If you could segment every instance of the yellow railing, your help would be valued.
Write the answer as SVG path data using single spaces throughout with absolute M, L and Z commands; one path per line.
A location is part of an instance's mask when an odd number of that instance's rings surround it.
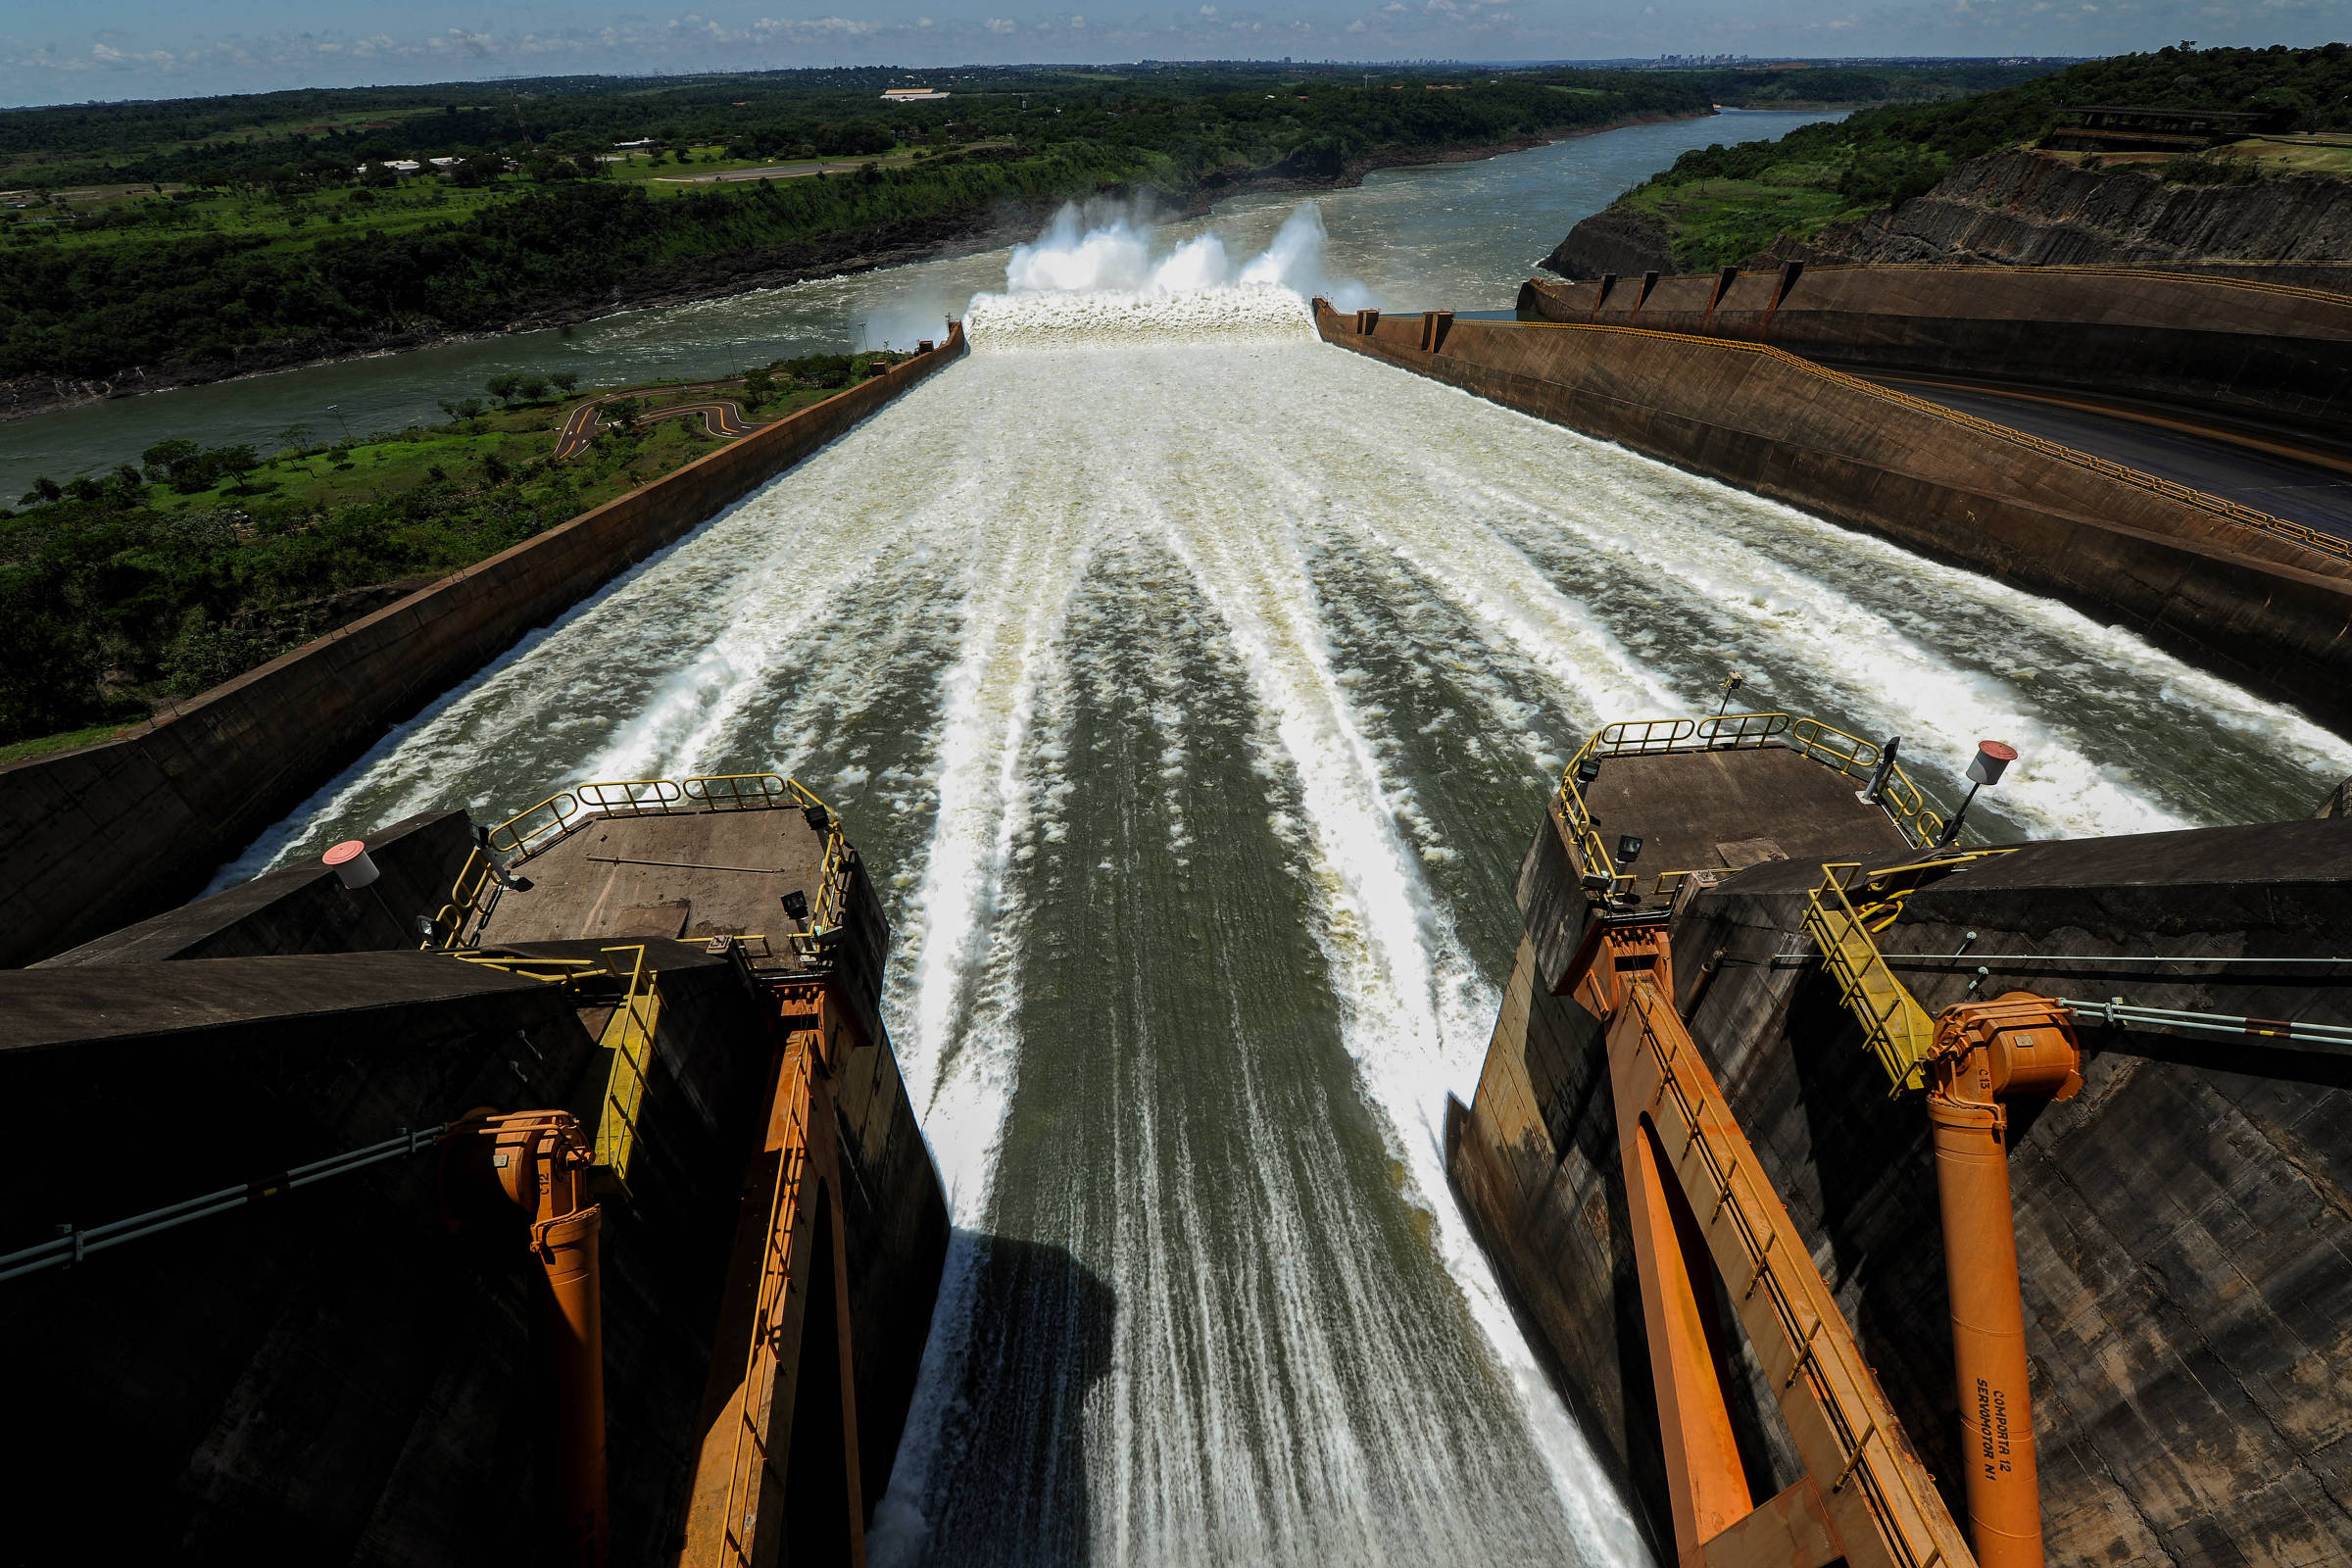
M 2352 561 L 2352 541 L 2062 444 L 1838 370 L 1765 343 L 1603 323 L 1543 321 L 1522 323 L 1528 329 L 1619 333 L 1684 343 L 1693 343 L 1772 359 L 1800 372 L 2040 454 L 2181 503 L 2340 560 Z
M 1597 874 L 1614 863 L 1593 827 L 1578 782 L 1578 768 L 1589 759 L 1716 750 L 1755 749 L 1776 742 L 1852 777 L 1869 780 L 1883 760 L 1880 746 L 1817 719 L 1770 711 L 1719 715 L 1707 718 L 1654 718 L 1612 722 L 1594 732 L 1564 767 L 1558 803 L 1574 843 L 1587 861 L 1586 874 Z M 1877 801 L 1916 849 L 1933 847 L 1946 822 L 1897 761 L 1892 762 L 1880 782 Z M 1635 879 L 1613 872 L 1612 895 L 1623 892 Z M 1692 872 L 1669 873 L 1684 878 Z
M 509 857 L 508 865 L 519 864 L 590 822 L 612 818 L 720 810 L 800 809 L 825 841 L 817 886 L 810 903 L 809 928 L 791 937 L 796 951 L 808 959 L 818 956 L 846 915 L 855 863 L 838 814 L 795 778 L 766 772 L 658 779 L 586 782 L 551 796 L 488 830 L 487 850 Z M 498 886 L 487 853 L 477 850 L 461 873 L 450 900 L 435 918 L 443 948 L 471 946 L 496 898 Z
M 804 808 L 820 803 L 796 781 L 773 773 L 698 776 L 687 778 L 681 786 L 686 799 L 707 805 L 710 809 L 770 808 L 795 806 Z
M 585 782 L 573 791 L 581 806 L 609 816 L 628 816 L 668 813 L 677 808 L 683 799 L 683 788 L 678 782 L 665 779 Z
M 1619 721 L 1604 725 L 1586 741 L 1564 768 L 1558 799 L 1561 816 L 1584 865 L 1581 875 L 1611 878 L 1605 896 L 1613 899 L 1638 890 L 1638 877 L 1614 870 L 1614 861 L 1593 824 L 1578 784 L 1578 767 L 1589 759 L 1690 751 L 1757 749 L 1790 731 L 1792 720 L 1784 712 L 1721 714 L 1705 718 L 1659 718 Z M 1650 896 L 1668 897 L 1696 871 L 1679 870 L 1660 873 Z
M 1788 730 L 1789 747 L 1851 777 L 1867 780 L 1875 774 L 1884 756 L 1879 745 L 1818 720 L 1804 717 L 1795 721 Z M 1896 761 L 1888 766 L 1886 778 L 1880 782 L 1876 802 L 1895 821 L 1915 848 L 1933 848 L 1944 829 L 1946 820 L 1928 804 L 1927 797 Z
M 494 862 L 489 852 L 478 846 L 468 856 L 454 882 L 449 899 L 433 916 L 433 931 L 424 934 L 420 947 L 454 949 L 471 946 L 494 904 L 501 884 L 496 879 Z
M 584 823 L 581 805 L 572 793 L 565 790 L 549 797 L 488 830 L 489 847 L 521 860 Z
M 1823 883 L 1809 892 L 1804 925 L 1821 950 L 1825 966 L 1838 982 L 1841 999 L 1862 1026 L 1867 1043 L 1890 1077 L 1890 1095 L 1923 1087 L 1922 1072 L 1933 1039 L 1933 1024 L 1922 1006 L 1889 969 L 1872 938 L 1865 913 L 1855 907 L 1848 891 L 1861 868 L 1858 862 L 1825 863 Z

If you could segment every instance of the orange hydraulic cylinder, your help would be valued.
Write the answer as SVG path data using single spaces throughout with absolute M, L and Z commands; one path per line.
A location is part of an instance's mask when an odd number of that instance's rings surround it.
M 2000 1105 L 1963 1102 L 1936 1092 L 1928 1100 L 1940 1203 L 1971 1536 L 1981 1568 L 2041 1568 L 2044 1557 L 2004 1111 Z
M 564 1538 L 561 1560 L 590 1568 L 605 1568 L 609 1541 L 600 1273 L 601 1207 L 592 1206 L 533 1225 L 533 1250 L 546 1272 L 542 1316 L 553 1377 L 559 1468 L 558 1486 Z

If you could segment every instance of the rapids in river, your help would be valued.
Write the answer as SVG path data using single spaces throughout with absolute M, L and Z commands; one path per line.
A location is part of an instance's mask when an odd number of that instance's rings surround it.
M 1076 217 L 1006 264 L 1023 287 L 973 302 L 973 354 L 521 645 L 388 739 L 222 873 L 239 877 L 429 808 L 464 805 L 492 821 L 573 780 L 779 769 L 833 801 L 876 872 L 896 933 L 886 1014 L 950 1193 L 956 1231 L 922 1380 L 873 1543 L 880 1564 L 1643 1563 L 1649 1549 L 1518 1329 L 1446 1185 L 1441 1156 L 1446 1094 L 1470 1095 L 1517 937 L 1513 873 L 1564 757 L 1600 720 L 1709 710 L 1727 668 L 1746 674 L 1742 701 L 1904 739 L 1904 757 L 1948 805 L 1979 736 L 2007 738 L 2024 756 L 1973 819 L 1997 836 L 2118 832 L 2302 814 L 2352 765 L 2352 745 L 2071 610 L 1315 342 L 1300 291 L 1329 287 L 1311 207 L 1248 261 Z

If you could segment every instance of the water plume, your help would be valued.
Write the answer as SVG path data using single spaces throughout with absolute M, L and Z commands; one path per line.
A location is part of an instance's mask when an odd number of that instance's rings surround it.
M 1091 218 L 1075 204 L 1065 205 L 1035 242 L 1015 248 L 1007 265 L 1006 291 L 975 295 L 967 312 L 966 328 L 975 349 L 1077 348 L 1158 339 L 1192 342 L 1312 338 L 1307 297 L 1319 292 L 1346 309 L 1371 302 L 1362 285 L 1324 274 L 1326 235 L 1318 206 L 1308 201 L 1296 208 L 1264 250 L 1236 267 L 1222 236 L 1207 230 L 1164 248 L 1148 217 L 1124 208 Z

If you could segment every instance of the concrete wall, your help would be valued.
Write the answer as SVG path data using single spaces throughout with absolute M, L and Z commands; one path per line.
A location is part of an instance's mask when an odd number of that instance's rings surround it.
M 333 870 L 317 861 L 259 876 L 207 899 L 171 909 L 50 957 L 33 967 L 148 963 L 172 960 L 324 953 L 412 951 L 419 945 L 415 917 L 437 913 L 473 850 L 470 819 L 463 809 L 420 813 L 392 825 L 365 841 L 381 876 L 370 890 L 345 890 Z
M 30 962 L 186 898 L 220 865 L 404 718 L 635 562 L 673 541 L 965 352 L 959 326 L 940 348 L 765 428 L 200 696 L 162 726 L 95 746 L 0 767 L 0 965 Z
M 2341 446 L 2352 423 L 2352 296 L 2184 274 L 2077 269 L 1908 266 L 1807 266 L 1793 275 L 1774 270 L 1672 276 L 1648 284 L 1641 273 L 1565 284 L 1533 278 L 1521 288 L 1520 307 L 1554 321 L 1642 326 L 1661 331 L 1766 341 L 1813 359 L 1848 365 L 2027 383 L 2210 411 L 2237 422 L 2303 433 Z
M 2352 727 L 2352 564 L 2128 481 L 1973 428 L 1785 354 L 1720 339 L 1593 326 L 1454 322 L 1426 350 L 1422 317 L 1384 318 L 1362 334 L 1358 320 L 1318 303 L 1317 323 L 1326 340 L 1461 387 L 1492 400 L 1739 486 L 2126 623 L 2195 662 L 2266 693 L 2299 704 L 2326 723 Z

